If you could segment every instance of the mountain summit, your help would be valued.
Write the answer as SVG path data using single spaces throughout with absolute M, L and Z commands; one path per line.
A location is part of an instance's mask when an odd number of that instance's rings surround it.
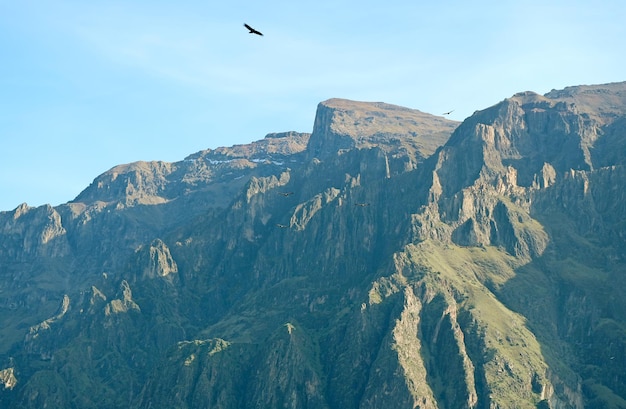
M 101 175 L 74 200 L 58 207 L 21 205 L 13 211 L 0 213 L 0 308 L 4 311 L 0 333 L 0 405 L 10 408 L 238 408 L 261 407 L 325 408 L 626 408 L 626 268 L 625 186 L 626 83 L 571 87 L 543 95 L 521 92 L 458 123 L 419 111 L 387 104 L 332 99 L 319 104 L 312 134 L 281 132 L 249 144 L 198 152 L 179 162 L 140 162 L 115 167 Z

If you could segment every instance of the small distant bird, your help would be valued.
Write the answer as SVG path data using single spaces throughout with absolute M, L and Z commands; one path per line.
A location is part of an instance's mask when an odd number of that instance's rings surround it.
M 259 31 L 253 28 L 249 25 L 245 23 L 244 22 L 244 26 L 249 30 L 249 33 L 254 34 L 256 34 L 260 36 L 263 36 L 263 34 Z
M 288 228 L 289 226 L 287 225 L 276 223 L 276 226 L 280 228 Z
M 370 203 L 355 203 L 355 206 L 364 207 L 366 207 L 370 205 Z
M 278 192 L 278 194 L 279 194 L 286 197 L 291 195 L 295 193 L 293 192 L 289 191 L 291 192 Z
M 441 115 L 448 115 L 452 113 L 453 112 L 455 111 L 453 110 L 446 112 Z

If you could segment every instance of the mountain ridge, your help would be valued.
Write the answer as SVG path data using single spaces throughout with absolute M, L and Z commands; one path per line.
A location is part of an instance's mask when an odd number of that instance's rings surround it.
M 313 134 L 270 134 L 258 143 L 198 152 L 173 165 L 162 162 L 123 165 L 107 171 L 73 201 L 57 207 L 20 208 L 0 213 L 1 307 L 13 313 L 3 317 L 0 369 L 5 387 L 0 400 L 7 407 L 259 407 L 404 407 L 541 408 L 625 407 L 626 306 L 624 300 L 624 200 L 616 186 L 625 182 L 624 153 L 610 148 L 626 140 L 623 124 L 625 83 L 567 88 L 544 95 L 522 92 L 466 119 L 462 124 L 394 105 L 332 99 L 319 104 Z

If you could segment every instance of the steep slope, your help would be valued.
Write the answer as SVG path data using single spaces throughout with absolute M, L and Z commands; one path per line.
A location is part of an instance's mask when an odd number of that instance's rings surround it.
M 393 105 L 335 100 L 320 103 L 312 135 L 283 134 L 246 146 L 202 152 L 175 164 L 136 164 L 115 168 L 100 177 L 72 203 L 56 208 L 21 208 L 2 214 L 2 305 L 16 314 L 4 321 L 0 373 L 7 388 L 0 392 L 0 403 L 8 407 L 173 407 L 416 408 L 542 408 L 625 407 L 626 305 L 624 301 L 624 200 L 624 153 L 614 148 L 624 145 L 625 83 L 567 88 L 544 95 L 520 93 L 472 116 L 461 124 Z
M 275 174 L 293 166 L 301 166 L 309 134 L 291 132 L 267 135 L 264 139 L 251 144 L 198 152 L 177 163 L 153 162 L 141 162 L 117 166 L 101 175 L 73 201 L 55 208 L 48 206 L 32 208 L 24 204 L 13 211 L 0 213 L 0 275 L 5 292 L 0 302 L 10 313 L 4 320 L 5 335 L 0 338 L 0 354 L 5 354 L 16 341 L 23 339 L 23 332 L 18 326 L 33 325 L 54 313 L 62 296 L 75 288 L 90 288 L 91 284 L 102 275 L 115 277 L 122 271 L 137 248 L 149 243 L 161 233 L 191 222 L 197 217 L 224 207 L 235 198 L 251 177 Z
M 167 349 L 213 322 L 235 304 L 238 284 L 232 285 L 232 270 L 245 267 L 247 262 L 229 263 L 224 253 L 236 246 L 242 252 L 258 237 L 248 225 L 248 221 L 267 223 L 267 215 L 247 214 L 236 209 L 262 191 L 287 183 L 296 169 L 306 169 L 297 178 L 312 181 L 311 191 L 316 191 L 329 182 L 316 176 L 318 161 L 303 158 L 309 134 L 285 133 L 268 135 L 264 140 L 252 144 L 199 152 L 178 163 L 138 163 L 116 167 L 102 175 L 72 202 L 56 208 L 46 207 L 34 209 L 24 205 L 12 212 L 3 212 L 2 259 L 3 295 L 2 306 L 13 313 L 4 316 L 2 346 L 7 378 L 11 386 L 1 400 L 21 406 L 37 405 L 43 402 L 60 407 L 127 406 L 133 396 L 119 392 L 146 379 L 146 372 Z M 282 208 L 294 205 L 290 192 L 282 191 L 273 197 L 262 200 Z M 377 150 L 369 154 L 379 162 L 370 173 L 385 174 L 386 156 Z M 323 137 L 332 131 L 321 124 L 316 126 L 315 133 Z M 344 183 L 345 175 L 335 169 L 327 175 Z M 193 251 L 176 259 L 171 255 L 191 245 Z M 158 237 L 181 237 L 182 241 L 162 240 Z M 123 362 L 136 362 L 141 356 L 142 364 L 126 366 Z M 443 133 L 455 122 L 444 121 Z M 218 268 L 214 276 L 202 268 Z M 353 160 L 350 167 L 360 166 L 363 161 Z M 60 300 L 64 300 L 62 314 L 58 311 Z M 45 391 L 56 394 L 54 399 L 47 396 Z M 70 374 L 86 374 L 77 379 Z M 236 244 L 240 233 L 244 239 Z
M 501 302 L 523 315 L 538 341 L 548 370 L 545 375 L 551 381 L 555 391 L 566 391 L 559 399 L 577 407 L 624 407 L 624 379 L 620 358 L 625 350 L 624 315 L 623 254 L 624 242 L 622 194 L 617 186 L 624 185 L 624 151 L 607 151 L 606 146 L 626 139 L 623 121 L 626 84 L 620 83 L 548 93 L 545 97 L 530 93 L 519 94 L 471 117 L 459 127 L 446 146 L 431 158 L 434 163 L 430 203 L 418 219 L 416 235 L 420 246 L 432 240 L 452 246 L 479 246 L 490 254 L 492 245 L 515 257 L 512 272 L 501 266 L 473 273 Z M 475 270 L 479 257 L 473 256 L 473 262 L 463 269 Z M 558 406 L 554 397 L 546 396 L 551 405 Z M 457 256 L 447 255 L 444 267 Z M 544 385 L 544 391 L 550 391 L 550 385 Z

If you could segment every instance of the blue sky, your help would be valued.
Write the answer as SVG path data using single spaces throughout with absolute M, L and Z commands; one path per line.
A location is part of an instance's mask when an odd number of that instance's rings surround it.
M 115 165 L 140 160 L 178 161 L 199 150 L 249 142 L 263 138 L 267 133 L 293 130 L 311 132 L 317 103 L 333 97 L 398 104 L 438 115 L 453 109 L 452 119 L 461 120 L 522 90 L 542 93 L 572 85 L 626 81 L 626 4 L 623 0 L 569 1 L 399 1 L 395 0 L 327 1 L 202 1 L 0 0 L 0 210 L 11 210 L 23 202 L 35 207 L 46 203 L 57 205 L 71 200 L 97 176 Z M 246 22 L 266 34 L 262 37 L 248 34 L 242 23 Z

